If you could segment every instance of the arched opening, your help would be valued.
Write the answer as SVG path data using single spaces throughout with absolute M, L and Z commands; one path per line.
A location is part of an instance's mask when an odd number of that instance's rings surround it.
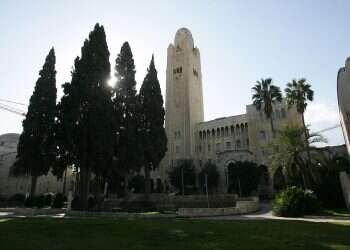
M 275 191 L 276 192 L 277 192 L 285 188 L 286 186 L 286 182 L 285 177 L 283 173 L 282 167 L 278 167 L 273 176 L 273 187 Z
M 225 128 L 225 136 L 228 136 L 229 131 L 227 125 Z
M 264 199 L 268 198 L 269 194 L 269 174 L 267 166 L 263 165 L 260 165 L 259 168 L 260 179 L 259 180 L 258 190 L 259 196 L 263 199 Z
M 215 137 L 215 129 L 212 129 L 211 133 L 213 138 Z
M 231 136 L 234 136 L 234 126 L 232 124 L 230 128 L 231 132 Z

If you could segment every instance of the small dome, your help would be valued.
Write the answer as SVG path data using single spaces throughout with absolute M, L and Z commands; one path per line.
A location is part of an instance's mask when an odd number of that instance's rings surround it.
M 349 70 L 350 70 L 350 57 L 348 57 L 345 62 L 345 68 Z
M 176 33 L 174 42 L 175 44 L 175 46 L 183 44 L 184 42 L 189 43 L 189 44 L 192 48 L 194 47 L 194 43 L 192 35 L 189 29 L 185 28 L 180 28 Z

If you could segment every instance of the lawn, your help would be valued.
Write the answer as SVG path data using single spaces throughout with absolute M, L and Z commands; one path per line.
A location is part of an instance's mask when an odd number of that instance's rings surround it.
M 263 220 L 255 221 L 232 221 L 168 219 L 149 220 L 141 219 L 87 219 L 27 218 L 29 219 L 0 219 L 0 249 L 5 250 L 9 249 L 13 250 L 20 249 L 32 250 L 91 249 L 101 250 L 106 249 L 174 249 L 178 250 L 187 249 L 191 250 L 198 249 L 281 249 L 285 250 L 292 249 L 350 249 L 350 226 L 333 224 L 290 221 Z

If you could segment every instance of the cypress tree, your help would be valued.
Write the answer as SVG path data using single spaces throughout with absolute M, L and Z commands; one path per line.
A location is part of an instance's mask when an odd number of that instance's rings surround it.
M 90 188 L 90 178 L 92 171 L 99 180 L 104 179 L 106 175 L 113 156 L 113 148 L 112 125 L 111 119 L 113 108 L 111 100 L 112 91 L 107 82 L 110 72 L 109 53 L 106 41 L 105 32 L 103 26 L 96 24 L 93 31 L 89 35 L 89 39 L 85 40 L 84 45 L 81 50 L 81 57 L 75 60 L 75 65 L 72 75 L 71 83 L 64 85 L 64 94 L 59 105 L 57 135 L 61 135 L 59 150 L 63 161 L 72 162 L 79 170 L 79 191 L 80 207 L 87 210 L 87 200 Z M 96 185 L 99 191 L 100 185 Z
M 153 55 L 146 75 L 140 90 L 139 97 L 141 120 L 143 159 L 143 164 L 145 175 L 145 194 L 148 199 L 150 192 L 150 170 L 157 168 L 160 162 L 164 156 L 167 149 L 167 139 L 164 127 L 164 119 L 165 113 L 163 105 L 163 98 L 161 92 L 160 85 L 157 76 L 157 71 L 155 67 Z
M 124 177 L 124 193 L 127 195 L 129 175 L 135 171 L 139 171 L 141 159 L 139 138 L 139 121 L 137 103 L 136 87 L 135 72 L 136 74 L 133 56 L 131 49 L 127 41 L 122 46 L 120 52 L 116 58 L 115 75 L 117 78 L 117 82 L 114 89 L 115 93 L 113 100 L 115 122 L 114 126 L 115 140 L 115 156 L 116 162 L 114 172 L 122 173 Z
M 55 53 L 53 47 L 47 56 L 42 69 L 39 73 L 39 77 L 36 83 L 34 91 L 31 97 L 27 113 L 22 125 L 23 125 L 23 131 L 20 137 L 18 145 L 16 160 L 11 169 L 11 174 L 16 176 L 27 175 L 31 175 L 31 188 L 30 195 L 34 197 L 35 193 L 37 180 L 39 176 L 47 174 L 52 164 L 55 151 L 52 139 L 55 115 L 56 103 L 56 96 L 57 92 L 56 87 Z

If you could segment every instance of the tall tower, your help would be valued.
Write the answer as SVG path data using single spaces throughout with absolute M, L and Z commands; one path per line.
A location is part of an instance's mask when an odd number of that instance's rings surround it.
M 345 67 L 340 68 L 339 72 L 338 70 L 337 85 L 338 103 L 340 114 L 340 120 L 346 145 L 349 153 L 350 155 L 350 104 L 349 100 L 350 96 L 350 57 L 346 59 L 345 66 Z
M 168 140 L 168 149 L 164 164 L 168 167 L 174 165 L 178 159 L 192 158 L 195 153 L 195 125 L 204 120 L 202 82 L 200 55 L 199 49 L 195 47 L 191 32 L 186 28 L 181 28 L 176 33 L 174 43 L 168 46 L 167 55 L 166 88 L 166 103 L 165 108 L 166 112 L 165 119 L 165 127 Z

